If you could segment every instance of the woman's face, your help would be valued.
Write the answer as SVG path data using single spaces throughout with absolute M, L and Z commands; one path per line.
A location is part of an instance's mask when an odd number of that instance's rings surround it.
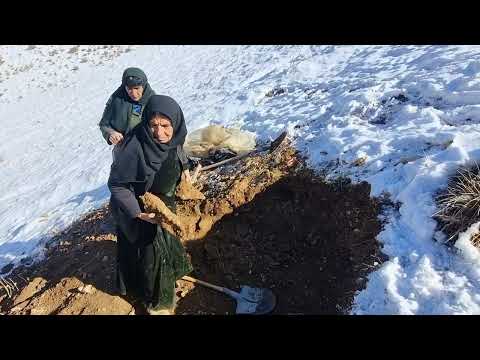
M 134 101 L 138 101 L 142 98 L 144 89 L 143 86 L 136 86 L 130 87 L 126 86 L 125 88 L 130 98 Z
M 162 116 L 158 116 L 151 119 L 149 123 L 152 132 L 155 139 L 161 143 L 168 143 L 172 139 L 173 135 L 173 128 L 170 121 L 167 117 Z

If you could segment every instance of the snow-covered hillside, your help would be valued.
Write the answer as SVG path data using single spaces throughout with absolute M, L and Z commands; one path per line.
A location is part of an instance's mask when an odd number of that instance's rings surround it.
M 147 73 L 151 85 L 157 92 L 175 97 L 182 106 L 190 131 L 212 123 L 238 127 L 254 132 L 262 141 L 272 138 L 283 129 L 288 129 L 297 148 L 307 155 L 309 165 L 331 176 L 346 175 L 357 181 L 365 180 L 372 184 L 372 196 L 387 192 L 402 205 L 388 214 L 388 224 L 378 237 L 390 259 L 370 275 L 367 288 L 356 295 L 353 314 L 480 314 L 480 254 L 463 237 L 452 251 L 441 244 L 442 234 L 436 233 L 436 223 L 430 216 L 435 212 L 434 193 L 446 186 L 448 176 L 460 165 L 480 158 L 480 46 L 78 46 L 0 46 L 0 267 L 30 256 L 42 256 L 42 244 L 57 231 L 63 229 L 82 214 L 106 202 L 110 194 L 106 185 L 112 155 L 97 126 L 107 98 L 119 84 L 124 67 L 138 66 Z

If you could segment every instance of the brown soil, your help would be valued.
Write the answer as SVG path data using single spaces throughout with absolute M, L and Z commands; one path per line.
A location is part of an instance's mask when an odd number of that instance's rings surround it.
M 307 173 L 284 178 L 257 196 L 251 202 L 237 208 L 234 212 L 215 224 L 207 236 L 200 240 L 186 242 L 198 278 L 236 290 L 242 285 L 270 288 L 277 296 L 278 303 L 274 313 L 281 314 L 333 314 L 348 312 L 356 290 L 360 290 L 366 283 L 365 277 L 375 266 L 375 261 L 379 266 L 384 260 L 375 237 L 381 229 L 377 219 L 379 204 L 369 198 L 369 185 L 365 183 L 355 186 L 349 186 L 341 190 L 314 178 Z M 234 313 L 235 301 L 208 289 L 198 287 L 178 305 L 178 313 Z
M 345 313 L 351 305 L 355 292 L 365 286 L 366 276 L 383 258 L 375 238 L 381 228 L 377 217 L 381 207 L 377 200 L 369 198 L 369 185 L 365 183 L 358 185 L 326 184 L 305 168 L 293 149 L 287 146 L 268 156 L 256 156 L 201 174 L 197 187 L 206 197 L 202 200 L 179 201 L 176 216 L 184 226 L 182 238 L 194 266 L 194 277 L 236 290 L 242 285 L 270 288 L 276 295 L 278 303 L 274 313 L 283 314 L 332 314 Z M 19 267 L 12 272 L 10 279 L 16 282 L 19 290 L 11 299 L 0 291 L 0 312 L 10 314 L 127 314 L 135 312 L 132 302 L 116 295 L 114 285 L 115 254 L 116 250 L 113 222 L 107 206 L 89 214 L 52 240 L 45 260 L 31 267 Z M 235 301 L 222 294 L 201 286 L 180 280 L 177 293 L 180 297 L 176 314 L 235 314 Z
M 2 311 L 8 314 L 127 314 L 132 310 L 132 306 L 125 300 L 115 295 L 114 288 L 114 277 L 116 248 L 113 221 L 106 206 L 81 219 L 64 232 L 52 240 L 48 248 L 45 260 L 31 267 L 22 266 L 14 270 L 10 278 L 15 281 L 20 290 L 11 300 L 4 296 L 0 304 Z M 85 285 L 92 285 L 85 290 Z
M 199 191 L 190 181 L 186 181 L 184 173 L 182 173 L 182 178 L 180 183 L 177 188 L 176 195 L 179 199 L 184 200 L 204 200 L 205 198 L 204 194 Z
M 171 212 L 161 199 L 152 194 L 148 193 L 141 197 L 146 211 L 155 213 L 159 223 L 171 232 L 181 237 L 183 241 L 200 239 L 206 236 L 214 224 L 226 215 L 231 213 L 240 206 L 250 201 L 257 195 L 282 178 L 292 172 L 292 167 L 298 163 L 294 149 L 285 144 L 281 147 L 277 148 L 275 152 L 260 156 L 253 156 L 245 161 L 235 165 L 200 175 L 198 185 L 199 189 L 192 186 L 188 186 L 182 181 L 177 196 L 181 193 L 183 199 L 192 199 L 183 201 L 179 199 L 178 204 L 177 215 Z M 187 194 L 202 194 L 202 197 L 188 197 Z

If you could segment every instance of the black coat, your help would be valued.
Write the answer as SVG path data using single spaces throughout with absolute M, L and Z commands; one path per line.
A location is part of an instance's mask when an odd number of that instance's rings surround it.
M 174 291 L 175 281 L 192 271 L 191 264 L 180 241 L 159 225 L 154 225 L 139 219 L 137 215 L 144 210 L 139 197 L 148 191 L 160 197 L 173 212 L 175 212 L 175 191 L 184 168 L 181 149 L 186 135 L 185 121 L 179 105 L 172 99 L 166 96 L 154 95 L 147 104 L 142 118 L 142 122 L 124 141 L 120 147 L 115 161 L 112 165 L 108 185 L 112 195 L 110 204 L 112 213 L 116 222 L 118 251 L 117 264 L 117 283 L 120 293 L 133 295 L 141 299 L 147 307 L 157 310 L 171 307 L 175 297 Z M 161 112 L 171 120 L 174 131 L 172 139 L 166 144 L 157 142 L 153 137 L 148 125 L 151 114 Z
M 144 183 L 131 183 L 123 186 L 109 184 L 112 195 L 110 205 L 111 210 L 116 223 L 117 235 L 117 287 L 121 294 L 128 295 L 138 298 L 148 307 L 156 310 L 172 308 L 175 296 L 174 291 L 176 281 L 193 270 L 192 266 L 180 241 L 172 234 L 165 230 L 159 225 L 154 225 L 132 216 L 135 211 L 143 211 L 143 207 L 138 197 L 144 193 Z M 175 190 L 180 178 L 181 164 L 175 150 L 171 150 L 169 156 L 156 175 L 150 191 L 161 198 L 174 213 L 176 208 L 174 198 Z

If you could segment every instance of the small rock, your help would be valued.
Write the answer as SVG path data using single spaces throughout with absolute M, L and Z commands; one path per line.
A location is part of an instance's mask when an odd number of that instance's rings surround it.
M 102 259 L 103 262 L 105 262 L 109 260 L 109 257 L 108 256 L 104 256 Z
M 79 48 L 79 45 L 72 47 L 68 52 L 69 54 L 73 54 L 78 52 Z
M 361 157 L 357 159 L 352 163 L 352 165 L 357 167 L 360 166 L 364 165 L 366 163 L 367 159 L 366 157 Z
M 0 270 L 0 274 L 4 274 L 10 272 L 10 270 L 15 266 L 13 265 L 15 264 L 11 263 L 6 265 Z
M 281 88 L 274 88 L 266 93 L 265 96 L 268 97 L 278 96 L 279 95 L 285 93 L 285 89 Z
M 16 313 L 22 310 L 24 308 L 21 306 L 16 306 L 14 307 L 13 307 L 10 309 L 10 313 Z
M 33 259 L 31 257 L 27 257 L 22 259 L 21 258 L 20 263 L 28 266 L 32 264 L 33 263 Z
M 30 315 L 45 315 L 45 310 L 41 308 L 34 308 L 30 310 Z
M 77 288 L 80 293 L 87 294 L 92 294 L 95 290 L 95 288 L 90 284 L 86 285 L 84 285 Z
M 395 95 L 393 98 L 401 102 L 405 102 L 409 100 L 405 95 L 401 94 L 399 94 L 399 95 L 395 97 Z

